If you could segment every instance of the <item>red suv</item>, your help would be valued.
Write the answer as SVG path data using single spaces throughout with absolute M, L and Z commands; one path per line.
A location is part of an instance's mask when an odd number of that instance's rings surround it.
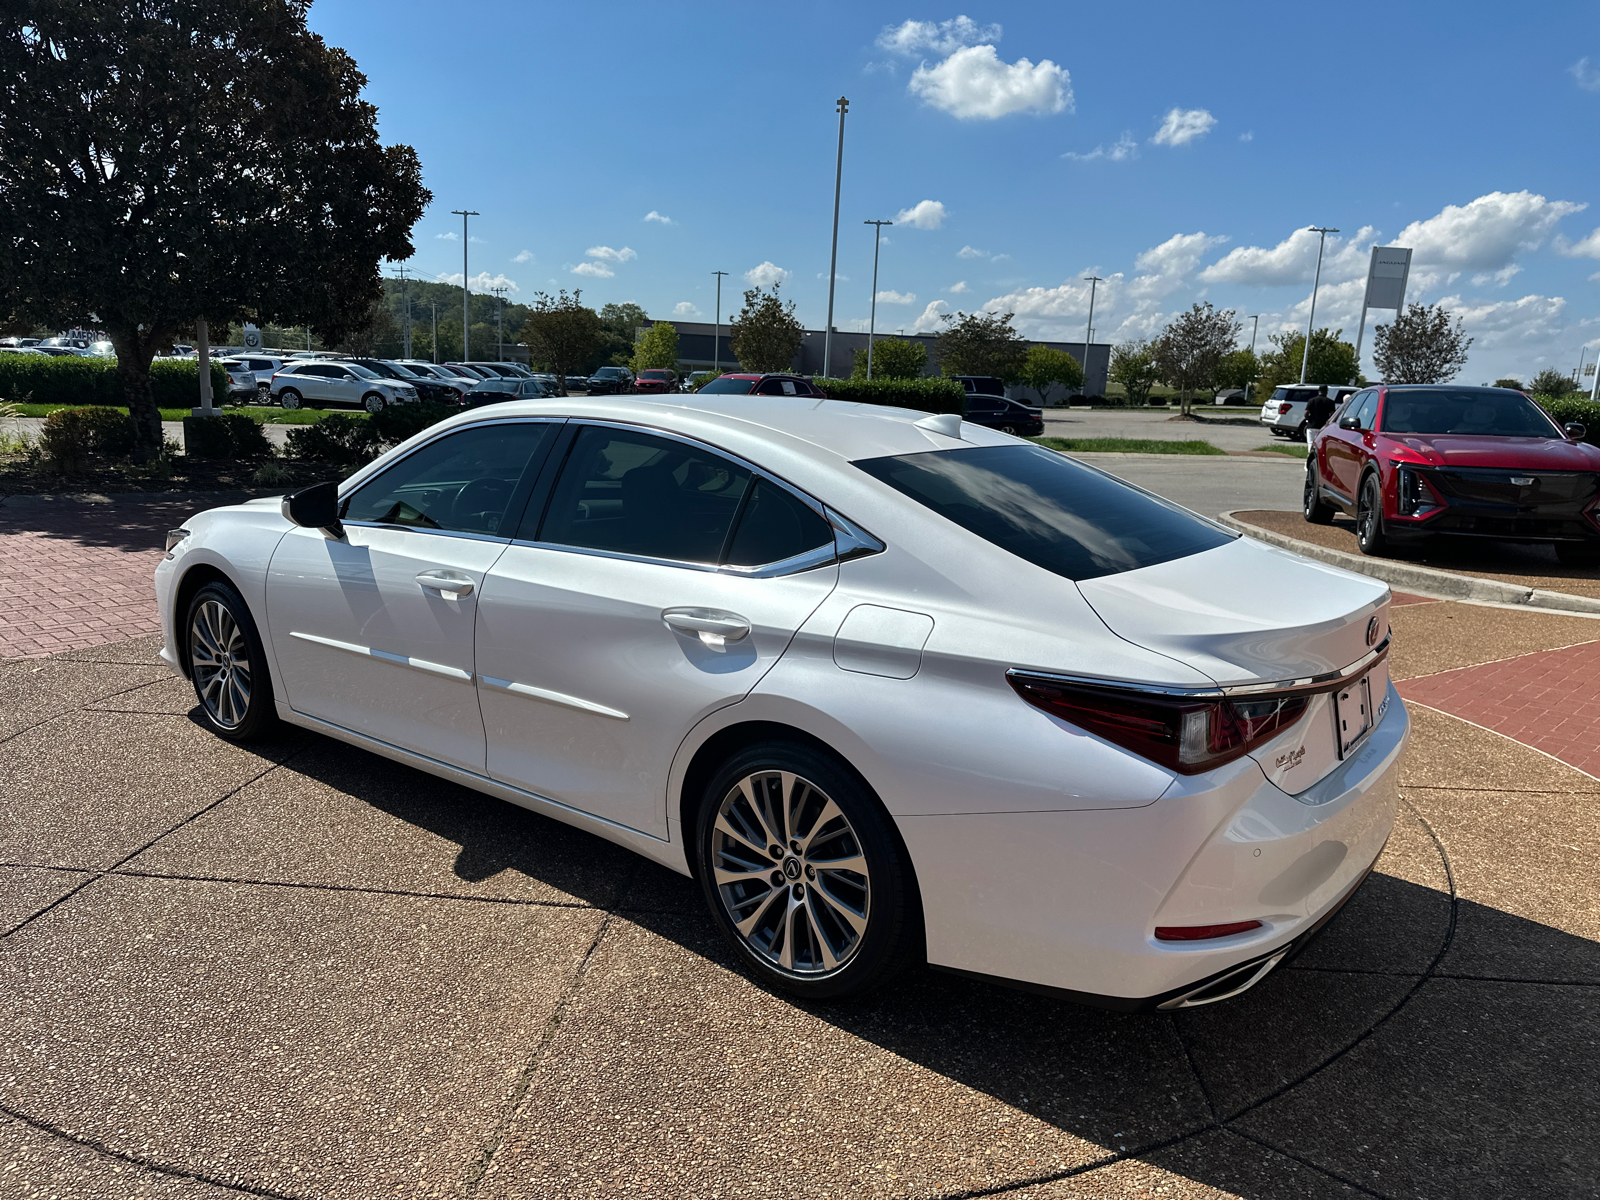
M 1526 395 L 1511 389 L 1449 385 L 1378 385 L 1353 394 L 1316 437 L 1308 460 L 1302 511 L 1308 523 L 1328 524 L 1339 510 L 1355 518 L 1360 550 L 1378 556 L 1397 546 L 1413 545 L 1442 534 L 1552 544 L 1564 565 L 1585 566 L 1600 562 L 1600 448 L 1583 442 L 1585 427 L 1574 422 L 1562 428 Z
M 633 381 L 633 390 L 637 393 L 663 393 L 677 391 L 677 377 L 675 372 L 669 369 L 646 369 L 639 372 Z

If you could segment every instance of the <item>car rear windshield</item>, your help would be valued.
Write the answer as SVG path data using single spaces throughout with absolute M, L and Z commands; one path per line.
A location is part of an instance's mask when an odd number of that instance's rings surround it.
M 1006 446 L 937 451 L 856 461 L 857 467 L 969 531 L 1031 563 L 1072 580 L 1085 580 L 1142 568 L 1216 548 L 1234 537 L 1180 508 L 1050 450 L 1034 446 Z
M 1519 393 L 1508 390 L 1486 391 L 1442 388 L 1390 390 L 1384 400 L 1381 427 L 1383 433 L 1434 435 L 1446 434 L 1551 438 L 1561 436 L 1560 431 L 1542 409 Z
M 716 394 L 749 394 L 755 385 L 756 380 L 720 377 L 709 382 L 698 390 L 703 393 Z

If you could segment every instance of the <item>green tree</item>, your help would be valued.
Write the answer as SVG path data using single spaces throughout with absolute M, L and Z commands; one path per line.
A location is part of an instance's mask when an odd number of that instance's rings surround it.
M 563 288 L 555 299 L 543 292 L 537 293 L 521 335 L 532 356 L 556 375 L 558 394 L 565 394 L 564 379 L 590 360 L 602 336 L 602 326 L 597 312 L 581 303 L 581 290 L 576 290 L 569 296 Z
M 1027 349 L 1019 376 L 1021 382 L 1037 390 L 1043 403 L 1050 404 L 1050 390 L 1058 385 L 1069 393 L 1082 388 L 1085 377 L 1083 369 L 1076 358 L 1068 353 L 1040 345 L 1034 345 Z
M 162 446 L 160 419 L 150 388 L 150 364 L 155 351 L 194 323 L 308 323 L 330 344 L 362 325 L 382 291 L 378 262 L 411 257 L 410 231 L 431 199 L 412 148 L 379 144 L 376 107 L 361 98 L 366 81 L 350 57 L 306 29 L 307 0 L 16 0 L 0 32 L 0 313 L 58 326 L 92 318 L 114 342 L 123 389 L 147 457 Z
M 403 350 L 402 332 L 388 307 L 380 301 L 375 301 L 370 310 L 367 322 L 361 327 L 351 331 L 337 346 L 338 352 L 364 357 L 398 358 Z
M 1495 380 L 1494 386 L 1498 387 L 1507 388 L 1520 391 L 1524 390 L 1524 385 L 1520 380 L 1515 378 L 1506 377 Z
M 1250 384 L 1260 376 L 1261 366 L 1259 359 L 1250 348 L 1243 348 L 1223 356 L 1214 383 L 1213 401 L 1216 394 L 1225 389 L 1236 388 L 1245 392 L 1248 401 Z
M 1530 394 L 1561 398 L 1571 393 L 1576 388 L 1571 377 L 1556 369 L 1547 367 L 1542 369 L 1534 376 L 1529 385 Z
M 935 355 L 944 376 L 974 375 L 999 377 L 1006 383 L 1015 383 L 1020 376 L 1028 345 L 1011 325 L 1015 314 L 961 313 L 943 316 L 946 327 L 936 336 Z
M 1217 310 L 1208 302 L 1194 304 L 1189 312 L 1180 314 L 1169 324 L 1153 347 L 1155 360 L 1165 383 L 1179 390 L 1181 410 L 1185 415 L 1189 414 L 1196 390 L 1213 388 L 1224 357 L 1231 351 L 1242 327 L 1233 310 Z
M 670 369 L 675 367 L 678 357 L 678 332 L 675 325 L 668 322 L 654 322 L 636 344 L 635 351 L 629 365 L 636 372 L 648 369 Z
M 756 288 L 745 291 L 743 308 L 730 324 L 730 339 L 733 351 L 743 370 L 755 372 L 777 372 L 789 370 L 803 340 L 803 330 L 795 314 L 795 303 L 782 304 L 779 293 L 780 284 L 774 283 L 769 293 Z
M 643 308 L 630 302 L 621 304 L 608 303 L 598 311 L 602 334 L 588 366 L 597 367 L 601 365 L 628 366 L 635 351 L 636 330 L 648 327 L 652 323 Z
M 1313 330 L 1310 357 L 1305 377 L 1309 383 L 1334 385 L 1361 382 L 1354 345 L 1342 339 L 1342 329 L 1330 330 L 1325 327 Z M 1271 335 L 1270 340 L 1274 348 L 1262 355 L 1258 392 L 1265 397 L 1278 385 L 1297 383 L 1301 377 L 1301 360 L 1304 353 L 1305 337 L 1299 333 Z
M 908 379 L 921 377 L 926 369 L 928 354 L 924 344 L 907 339 L 879 338 L 874 341 L 872 352 L 872 374 L 875 379 Z M 867 350 L 858 348 L 854 353 L 854 364 L 852 378 L 863 379 L 867 378 Z
M 1468 350 L 1474 339 L 1464 334 L 1462 317 L 1453 318 L 1441 305 L 1424 305 L 1414 302 L 1390 324 L 1375 326 L 1374 362 L 1386 382 L 1426 384 L 1447 382 L 1455 377 L 1466 363 Z
M 1142 338 L 1113 347 L 1111 357 L 1109 378 L 1123 387 L 1129 405 L 1137 407 L 1148 404 L 1151 389 L 1161 377 L 1150 342 Z

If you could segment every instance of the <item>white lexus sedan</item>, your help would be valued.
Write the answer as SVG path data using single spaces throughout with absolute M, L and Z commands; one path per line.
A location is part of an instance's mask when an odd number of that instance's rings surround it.
M 204 512 L 173 532 L 156 578 L 169 664 L 193 680 L 202 719 L 222 738 L 254 739 L 280 720 L 314 730 L 609 838 L 699 881 L 713 917 L 755 975 L 811 999 L 854 994 L 915 961 L 1125 1010 L 1195 1006 L 1242 992 L 1306 942 L 1363 881 L 1391 831 L 1407 716 L 1387 677 L 1389 591 L 1383 584 L 1263 546 L 1075 460 L 959 419 L 834 401 L 700 395 L 512 401 L 432 426 L 342 482 Z

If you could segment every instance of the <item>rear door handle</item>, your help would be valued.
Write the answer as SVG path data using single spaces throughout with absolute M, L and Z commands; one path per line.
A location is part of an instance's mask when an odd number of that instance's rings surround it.
M 432 590 L 453 598 L 460 598 L 471 594 L 474 589 L 474 583 L 471 578 L 458 572 L 446 570 L 431 570 L 418 573 L 415 580 L 425 589 Z
M 749 635 L 751 627 L 748 620 L 737 614 L 720 610 L 695 607 L 665 609 L 661 615 L 665 624 L 675 632 L 697 637 L 706 646 L 716 648 L 740 641 Z

